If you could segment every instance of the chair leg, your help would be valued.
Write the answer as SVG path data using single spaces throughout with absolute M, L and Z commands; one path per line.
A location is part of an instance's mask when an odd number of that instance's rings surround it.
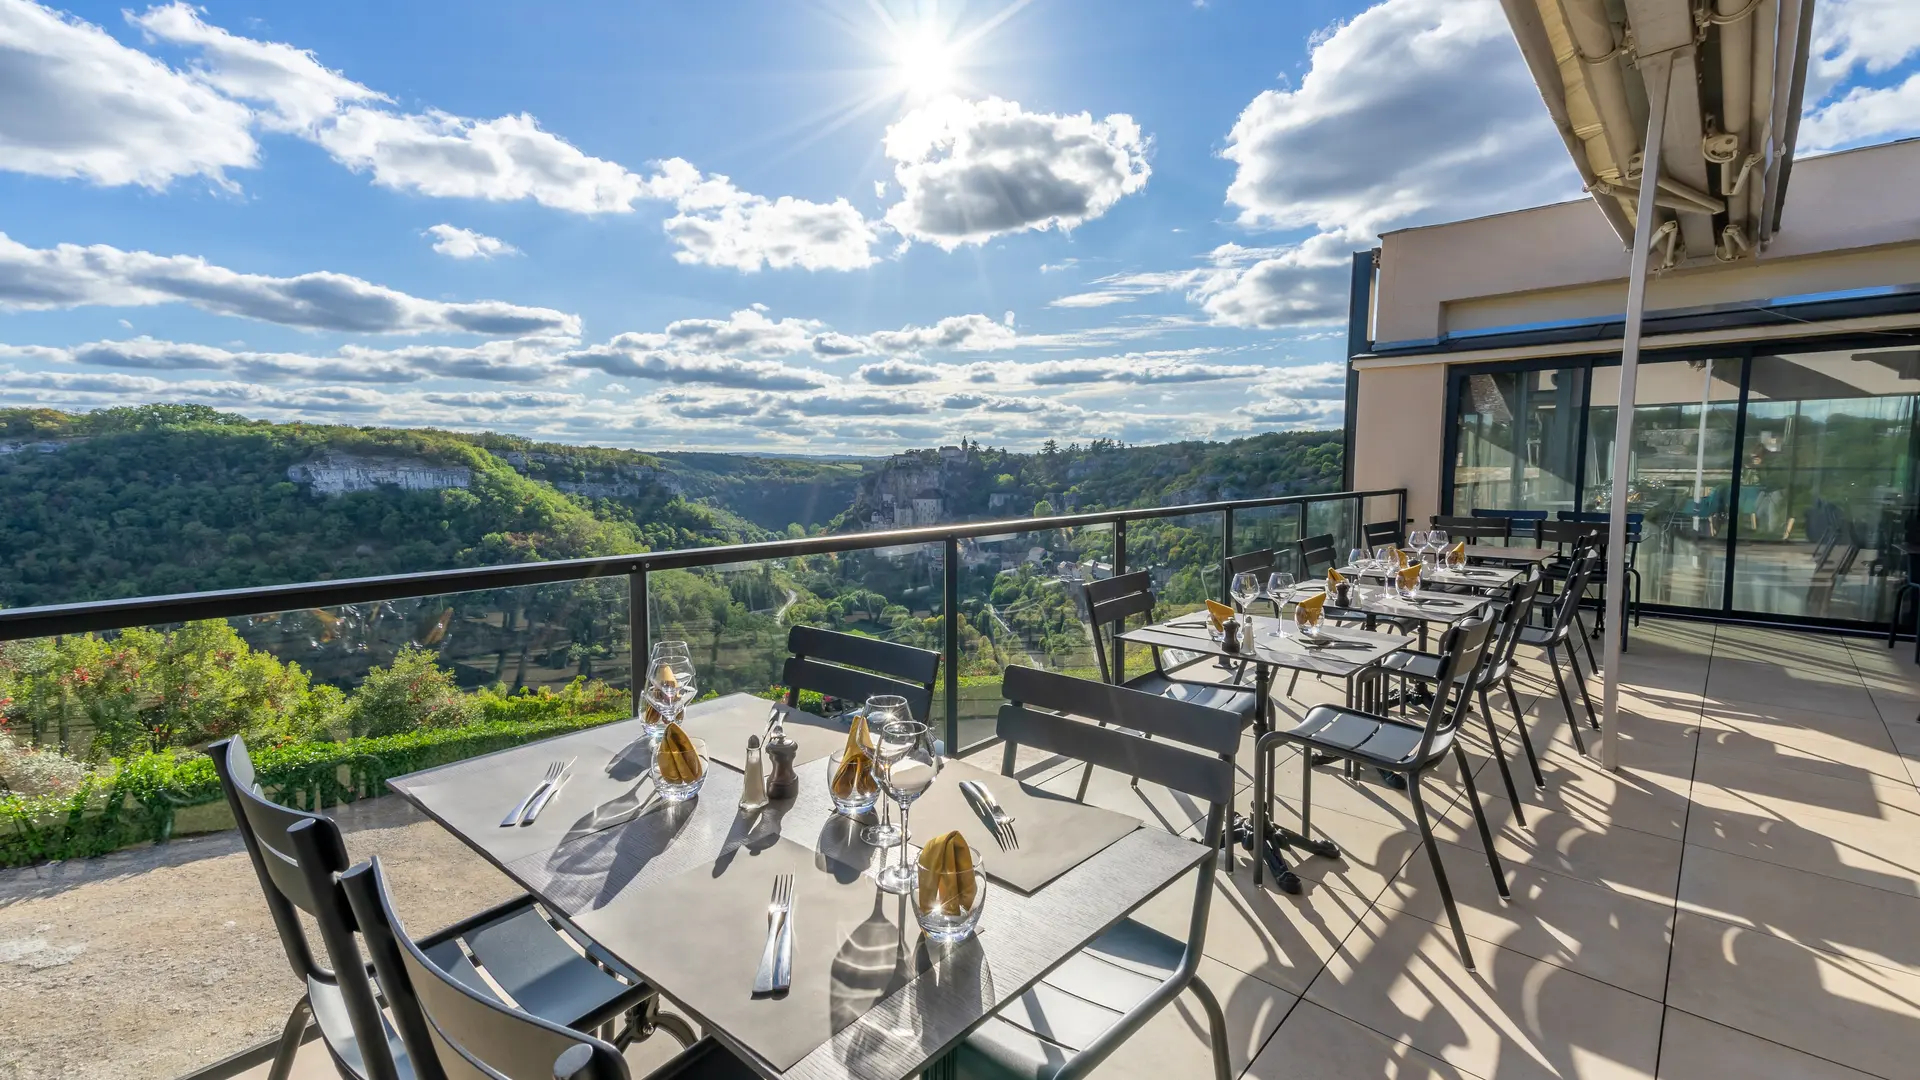
M 1263 860 L 1260 846 L 1269 819 L 1268 792 L 1269 780 L 1266 762 L 1269 754 L 1274 753 L 1260 738 L 1256 737 L 1253 767 L 1253 786 L 1250 813 L 1254 839 L 1254 848 L 1252 852 L 1253 879 L 1256 889 L 1261 885 L 1263 878 Z
M 1504 688 L 1514 715 L 1520 738 L 1534 778 L 1537 789 L 1544 789 L 1546 785 L 1530 737 L 1527 725 L 1518 703 L 1517 692 L 1509 675 Z
M 1526 827 L 1522 805 L 1505 756 L 1503 740 L 1495 722 L 1487 700 L 1486 688 L 1482 687 L 1479 692 L 1481 713 L 1485 721 L 1493 757 L 1499 768 L 1505 789 L 1513 806 L 1516 824 L 1522 828 Z
M 1435 878 L 1464 966 L 1469 970 L 1474 970 L 1474 964 L 1466 935 L 1463 930 L 1434 836 L 1425 809 L 1420 786 L 1421 774 L 1416 772 L 1409 776 L 1408 789 L 1423 843 L 1428 853 Z
M 290 1013 L 283 1030 L 267 1080 L 286 1080 L 291 1071 L 305 1032 L 307 1021 L 311 1013 L 311 1004 L 309 998 L 303 994 Z
M 1584 622 L 1578 614 L 1576 609 L 1576 623 L 1582 631 L 1580 639 L 1589 659 L 1589 666 L 1597 670 L 1598 666 L 1592 648 L 1592 639 L 1598 631 L 1587 631 Z M 1603 606 L 1599 618 L 1595 627 L 1603 629 L 1605 611 Z M 1573 650 L 1569 649 L 1570 655 Z
M 1287 691 L 1288 696 L 1291 698 L 1295 691 L 1299 675 L 1299 670 L 1295 669 L 1292 674 Z
M 1598 716 L 1591 699 L 1587 684 L 1587 675 L 1581 672 L 1577 664 L 1577 657 L 1573 650 L 1568 649 L 1568 665 L 1571 670 L 1572 680 L 1579 690 L 1589 721 L 1589 726 L 1597 731 L 1600 727 Z
M 1556 649 L 1549 644 L 1547 651 L 1559 696 L 1568 721 L 1577 752 L 1584 755 L 1585 751 L 1583 738 L 1578 721 L 1574 714 L 1572 701 L 1565 680 Z
M 1907 590 L 1903 588 L 1896 591 L 1895 606 L 1890 617 L 1887 644 L 1889 650 L 1895 649 L 1898 631 L 1900 626 L 1900 619 L 1906 598 Z
M 1094 767 L 1090 762 L 1085 766 L 1076 796 L 1076 801 L 1084 802 Z
M 1461 744 L 1456 739 L 1453 749 L 1457 764 L 1476 820 L 1476 824 L 1484 845 L 1490 869 L 1493 874 L 1497 890 L 1502 899 L 1510 899 L 1510 892 L 1477 791 L 1470 769 L 1470 763 Z
M 1310 836 L 1311 778 L 1313 773 L 1311 748 L 1302 748 L 1302 781 L 1300 814 L 1301 818 L 1301 835 L 1305 837 Z
M 1200 1001 L 1207 1018 L 1214 1065 L 1215 1080 L 1231 1080 L 1231 1062 L 1226 1023 L 1223 1011 L 1216 996 L 1199 976 L 1194 975 L 1187 986 Z

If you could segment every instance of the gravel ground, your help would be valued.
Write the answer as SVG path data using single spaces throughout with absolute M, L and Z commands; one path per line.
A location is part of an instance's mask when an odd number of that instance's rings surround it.
M 278 1034 L 300 991 L 273 927 L 237 833 L 230 831 L 86 859 L 0 872 L 0 1080 L 107 1077 L 152 1080 L 179 1076 Z M 335 809 L 353 860 L 379 853 L 387 865 L 403 920 L 418 932 L 440 927 L 517 893 L 511 882 L 397 797 L 388 796 Z

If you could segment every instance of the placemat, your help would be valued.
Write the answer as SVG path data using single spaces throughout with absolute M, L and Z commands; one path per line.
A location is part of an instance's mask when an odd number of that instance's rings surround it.
M 786 734 L 798 744 L 796 765 L 823 757 L 844 747 L 848 728 L 842 723 L 740 692 L 688 707 L 683 724 L 689 734 L 706 740 L 709 758 L 738 770 L 744 769 L 747 739 L 752 736 L 765 737 L 771 715 L 776 711 L 784 715 Z
M 720 859 L 657 882 L 613 910 L 584 912 L 575 923 L 605 948 L 630 963 L 669 996 L 783 1072 L 931 965 L 927 948 L 905 897 L 881 892 L 871 878 L 789 840 L 780 839 L 763 847 L 745 846 Z M 792 983 L 786 995 L 753 997 L 752 987 L 765 942 L 768 903 L 775 874 L 794 876 Z
M 957 828 L 984 857 L 989 878 L 1029 895 L 1142 825 L 1137 819 L 1101 808 L 1085 805 L 962 761 L 948 758 L 933 785 L 911 808 L 910 826 L 916 843 Z M 1021 847 L 1002 851 L 994 839 L 993 829 L 970 805 L 958 786 L 963 779 L 981 782 L 1014 820 Z

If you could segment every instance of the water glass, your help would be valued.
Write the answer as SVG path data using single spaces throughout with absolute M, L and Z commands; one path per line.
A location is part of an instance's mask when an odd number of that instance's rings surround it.
M 912 892 L 915 914 L 921 928 L 929 939 L 940 942 L 955 942 L 963 939 L 973 932 L 980 919 L 987 891 L 987 878 L 981 853 L 969 845 L 972 860 L 971 905 L 965 905 L 949 883 L 928 883 L 928 887 L 920 887 L 918 880 Z M 919 874 L 938 873 L 934 868 L 920 867 Z M 963 888 L 959 891 L 963 896 L 969 891 Z
M 696 796 L 703 785 L 709 765 L 706 744 L 702 739 L 690 738 L 694 761 L 678 760 L 683 753 L 664 749 L 656 754 L 650 769 L 656 795 L 666 802 L 681 802 Z M 674 772 L 675 779 L 668 779 L 663 772 Z
M 878 799 L 879 785 L 873 774 L 873 761 L 870 750 L 856 751 L 857 760 L 849 767 L 846 749 L 831 753 L 828 759 L 828 789 L 837 812 L 850 817 L 856 817 L 873 808 Z
M 907 863 L 907 850 L 910 845 L 910 807 L 932 784 L 940 769 L 940 759 L 934 748 L 927 725 L 913 721 L 894 721 L 886 724 L 877 734 L 876 774 L 881 787 L 900 807 L 900 857 L 897 864 L 883 869 L 876 875 L 879 886 L 884 891 L 904 894 L 916 889 L 918 874 Z
M 907 700 L 900 695 L 875 695 L 868 698 L 862 711 L 867 721 L 867 741 L 864 747 L 872 764 L 874 781 L 877 787 L 880 782 L 878 748 L 880 731 L 889 723 L 913 720 Z M 862 830 L 861 840 L 871 846 L 885 848 L 902 842 L 903 835 L 899 827 L 892 823 L 885 802 L 880 802 L 881 821 Z
M 1296 607 L 1294 614 L 1294 619 L 1297 632 L 1301 637 L 1311 640 L 1317 636 L 1321 627 L 1321 615 L 1317 614 L 1309 615 L 1305 608 Z
M 697 675 L 684 642 L 661 642 L 655 646 L 648 662 L 647 681 L 642 697 L 650 711 L 643 714 L 643 725 L 647 734 L 656 738 L 663 733 L 666 723 L 677 718 L 697 692 Z

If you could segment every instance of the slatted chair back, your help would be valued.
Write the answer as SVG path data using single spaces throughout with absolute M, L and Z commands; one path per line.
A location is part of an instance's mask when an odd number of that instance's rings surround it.
M 1541 584 L 1540 578 L 1536 574 L 1516 580 L 1510 585 L 1504 600 L 1506 607 L 1502 614 L 1495 639 L 1489 650 L 1482 686 L 1503 680 L 1513 671 L 1513 657 L 1519 641 L 1521 630 L 1526 626 Z
M 1276 552 L 1271 549 L 1262 549 L 1231 556 L 1224 561 L 1226 580 L 1230 583 L 1235 575 L 1245 572 L 1254 572 L 1264 576 L 1273 570 L 1276 564 Z
M 1629 512 L 1626 516 L 1626 565 L 1631 568 L 1636 561 L 1637 551 L 1643 537 L 1645 514 L 1641 512 Z M 1559 511 L 1556 516 L 1561 521 L 1600 526 L 1603 546 L 1610 529 L 1610 515 L 1603 511 Z
M 338 880 L 365 939 L 383 989 L 392 1007 L 416 1077 L 430 1080 L 627 1080 L 629 1072 L 618 1050 L 597 1038 L 530 1015 L 459 981 L 441 969 L 405 931 L 394 911 L 378 857 L 339 874 Z
M 1363 524 L 1363 534 L 1365 542 L 1369 549 L 1387 546 L 1400 546 L 1404 540 L 1403 524 L 1398 521 L 1382 521 Z
M 1324 575 L 1327 570 L 1339 566 L 1339 557 L 1332 534 L 1322 534 L 1304 538 L 1296 542 L 1296 554 L 1300 574 L 1304 577 L 1315 577 Z
M 854 703 L 863 703 L 873 695 L 898 695 L 906 698 L 914 718 L 925 721 L 930 715 L 940 660 L 940 652 L 809 626 L 794 626 L 790 631 L 782 682 L 787 688 L 787 705 L 795 706 L 803 689 Z
M 1607 526 L 1603 523 L 1572 521 L 1555 519 L 1539 521 L 1536 531 L 1536 539 L 1540 546 L 1557 546 L 1563 551 L 1584 545 L 1604 548 L 1607 537 Z
M 1589 579 L 1603 557 L 1589 547 L 1576 554 L 1567 576 L 1565 587 L 1562 591 L 1558 608 L 1554 610 L 1553 623 L 1549 637 L 1553 644 L 1558 645 L 1568 640 Z
M 996 733 L 1004 743 L 1002 772 L 1011 777 L 1020 745 L 1099 766 L 1180 792 L 1208 804 L 1205 842 L 1212 851 L 1222 844 L 1236 785 L 1235 757 L 1244 718 L 1235 713 L 1029 667 L 1012 666 L 1005 669 Z M 1198 880 L 1186 951 L 1176 978 L 1192 978 L 1201 956 L 1215 874 L 1202 871 Z
M 1450 627 L 1441 638 L 1438 653 L 1440 659 L 1438 675 L 1415 760 L 1425 762 L 1433 753 L 1435 744 L 1439 739 L 1456 731 L 1469 713 L 1473 692 L 1478 689 L 1478 680 L 1483 670 L 1481 666 L 1492 635 L 1492 618 L 1487 614 L 1461 620 Z M 1449 694 L 1444 689 L 1458 683 L 1462 689 L 1458 694 Z
M 1093 646 L 1102 681 L 1110 683 L 1114 681 L 1109 655 L 1115 626 L 1123 629 L 1126 620 L 1140 614 L 1150 615 L 1157 601 L 1151 589 L 1149 572 L 1142 570 L 1084 584 L 1083 589 Z
M 1432 527 L 1446 531 L 1450 539 L 1463 539 L 1473 542 L 1492 540 L 1508 541 L 1513 533 L 1511 519 L 1452 515 L 1434 515 L 1430 518 Z
M 289 808 L 264 797 L 243 739 L 234 735 L 207 748 L 294 972 L 309 987 L 309 993 L 337 990 L 351 1028 L 351 1039 L 336 1027 L 329 1031 L 324 1003 L 314 1002 L 323 1034 L 335 1058 L 371 1080 L 397 1080 L 398 1073 L 385 1036 L 387 1030 L 356 942 L 351 912 L 331 876 L 348 867 L 344 843 L 337 825 L 324 815 Z M 332 968 L 318 964 L 295 910 L 309 914 L 315 921 Z
M 1507 520 L 1510 525 L 1510 538 L 1514 540 L 1535 540 L 1538 523 L 1548 518 L 1548 512 L 1543 510 L 1514 510 L 1476 507 L 1471 510 L 1471 516 L 1501 519 Z

